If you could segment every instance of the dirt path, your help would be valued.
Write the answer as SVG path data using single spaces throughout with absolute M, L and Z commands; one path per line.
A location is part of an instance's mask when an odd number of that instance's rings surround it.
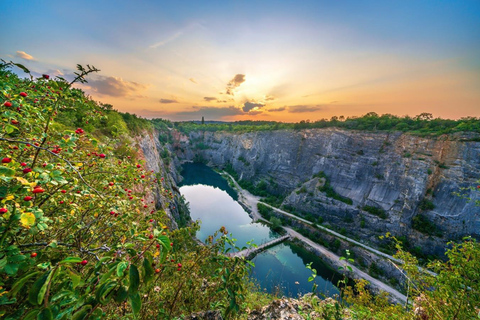
M 280 213 L 308 224 L 312 225 L 313 223 L 265 203 L 260 201 L 260 197 L 253 195 L 246 190 L 242 189 L 232 176 L 227 173 L 223 173 L 226 175 L 232 180 L 239 195 L 239 201 L 249 208 L 254 221 L 261 220 L 265 220 L 260 215 L 258 211 L 257 204 L 260 203 Z M 342 267 L 345 265 L 346 261 L 341 261 L 339 256 L 331 252 L 322 246 L 305 237 L 291 228 L 283 226 L 283 227 L 289 235 L 298 239 L 316 251 L 319 255 L 328 259 L 333 266 Z M 352 265 L 347 263 L 352 269 L 353 277 L 365 279 L 370 282 L 371 286 L 378 290 L 382 290 L 389 293 L 394 300 L 398 302 L 405 303 L 407 300 L 406 296 L 379 280 L 372 277 L 366 273 Z M 401 261 L 393 257 L 340 234 L 324 227 L 316 225 L 318 227 L 342 239 L 362 247 L 378 255 L 400 263 Z

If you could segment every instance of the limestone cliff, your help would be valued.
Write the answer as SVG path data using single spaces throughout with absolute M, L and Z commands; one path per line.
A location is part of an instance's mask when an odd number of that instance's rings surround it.
M 263 131 L 239 134 L 224 132 L 192 131 L 188 137 L 177 132 L 173 136 L 177 157 L 181 160 L 201 159 L 213 166 L 223 167 L 230 163 L 241 179 L 253 182 L 265 181 L 269 192 L 284 195 L 283 205 L 301 213 L 313 215 L 333 227 L 345 230 L 350 236 L 378 243 L 378 236 L 388 231 L 395 235 L 407 237 L 413 245 L 420 247 L 427 253 L 443 253 L 447 239 L 457 239 L 468 234 L 480 238 L 480 208 L 466 198 L 479 199 L 478 192 L 466 188 L 474 186 L 480 178 L 480 144 L 478 136 L 466 134 L 447 135 L 438 137 L 422 137 L 401 133 L 351 131 L 330 128 L 324 129 Z M 412 229 L 414 218 L 419 215 L 424 219 L 420 222 L 435 225 L 435 233 L 425 234 Z M 326 193 L 326 183 L 338 198 Z M 465 197 L 453 195 L 459 192 Z
M 183 201 L 176 184 L 178 178 L 175 168 L 172 163 L 167 162 L 159 156 L 164 148 L 158 139 L 158 132 L 155 130 L 145 130 L 139 135 L 133 138 L 132 143 L 138 154 L 139 158 L 144 160 L 146 168 L 156 174 L 158 178 L 158 184 L 155 188 L 155 193 L 146 197 L 146 201 L 155 201 L 156 209 L 163 209 L 172 222 L 172 227 L 177 228 L 177 223 L 185 219 L 185 215 L 188 215 L 188 211 Z

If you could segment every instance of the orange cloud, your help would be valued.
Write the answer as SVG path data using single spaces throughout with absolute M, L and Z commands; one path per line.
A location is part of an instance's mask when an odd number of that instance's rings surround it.
M 34 57 L 29 54 L 25 53 L 27 52 L 21 51 L 16 51 L 16 56 L 26 60 L 34 60 Z

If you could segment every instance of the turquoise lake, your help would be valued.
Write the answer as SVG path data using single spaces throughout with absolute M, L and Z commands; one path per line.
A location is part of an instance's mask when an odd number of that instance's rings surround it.
M 248 214 L 236 200 L 238 198 L 235 190 L 231 188 L 223 177 L 206 165 L 195 163 L 187 163 L 182 166 L 182 175 L 184 179 L 180 185 L 180 191 L 189 204 L 190 215 L 193 220 L 201 220 L 201 227 L 197 234 L 197 238 L 203 241 L 223 226 L 228 230 L 237 241 L 237 247 L 247 246 L 247 242 L 251 241 L 258 245 L 280 236 L 267 226 L 260 223 L 253 223 Z M 327 296 L 331 296 L 340 293 L 333 283 L 339 282 L 338 274 L 332 270 L 319 258 L 302 247 L 289 242 L 284 242 L 262 252 L 252 259 L 255 265 L 251 272 L 252 277 L 262 290 L 282 296 L 295 297 L 300 294 L 311 292 L 313 283 L 306 281 L 312 272 L 306 268 L 306 264 L 312 262 L 312 267 L 318 271 L 316 282 L 319 292 Z

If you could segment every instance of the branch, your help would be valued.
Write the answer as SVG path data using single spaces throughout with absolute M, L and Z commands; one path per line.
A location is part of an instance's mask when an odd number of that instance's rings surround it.
M 87 183 L 84 179 L 80 172 L 71 164 L 71 162 L 55 153 L 46 148 L 38 146 L 36 146 L 30 142 L 23 141 L 17 140 L 12 140 L 0 137 L 0 141 L 1 140 L 13 143 L 29 144 L 30 146 L 40 150 L 42 150 L 46 151 L 54 156 L 67 163 L 70 167 L 70 168 L 74 170 L 85 185 L 94 191 L 98 195 L 104 200 L 104 196 L 98 191 Z

